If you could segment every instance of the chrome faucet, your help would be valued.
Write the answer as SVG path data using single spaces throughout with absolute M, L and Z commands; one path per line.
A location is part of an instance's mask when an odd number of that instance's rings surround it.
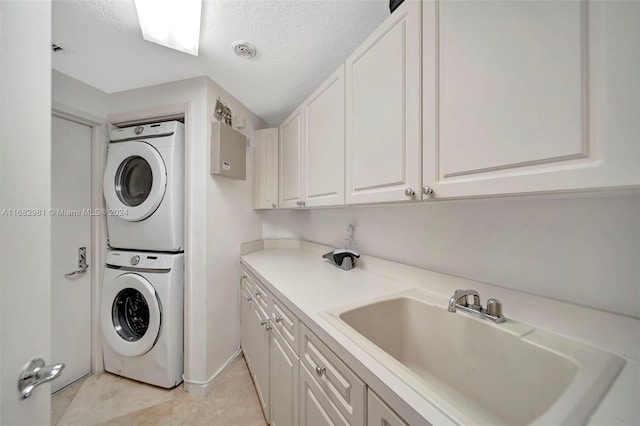
M 487 300 L 487 307 L 485 310 L 481 304 L 478 292 L 474 290 L 464 290 L 458 289 L 450 299 L 448 306 L 448 311 L 455 313 L 458 309 L 477 317 L 497 323 L 501 323 L 505 321 L 505 317 L 502 313 L 502 303 L 497 299 L 492 298 Z M 469 304 L 468 301 L 468 296 L 473 296 L 473 303 Z
M 473 296 L 473 303 L 470 307 L 481 309 L 480 298 L 478 292 L 474 290 L 464 290 L 458 289 L 450 299 L 448 309 L 449 312 L 456 312 L 456 306 L 457 304 L 465 306 L 469 306 L 467 302 L 467 296 Z

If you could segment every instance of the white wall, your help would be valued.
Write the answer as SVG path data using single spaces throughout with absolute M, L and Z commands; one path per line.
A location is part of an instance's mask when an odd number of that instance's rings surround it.
M 51 117 L 50 113 L 51 99 L 51 1 L 0 1 L 0 209 L 48 209 L 51 205 Z M 21 216 L 1 215 L 0 223 L 0 424 L 48 424 L 50 420 L 50 384 L 36 388 L 28 400 L 21 401 L 16 386 L 18 375 L 29 359 L 38 355 L 51 364 L 51 339 L 50 326 L 51 300 L 51 219 L 48 215 L 38 216 Z
M 238 280 L 240 272 L 239 261 L 240 243 L 260 239 L 262 235 L 262 222 L 259 215 L 253 209 L 253 153 L 255 148 L 247 148 L 247 169 L 246 180 L 242 181 L 220 176 L 213 176 L 208 173 L 209 167 L 210 150 L 206 151 L 205 161 L 207 174 L 205 178 L 207 199 L 207 296 L 207 378 L 217 371 L 239 347 L 241 338 L 239 292 Z M 253 130 L 267 127 L 266 123 L 241 104 L 214 82 L 208 79 L 207 90 L 207 116 L 212 119 L 216 100 L 218 96 L 231 110 L 235 119 L 237 115 L 247 118 L 247 129 L 239 130 L 253 142 Z M 210 138 L 210 125 L 208 134 Z
M 573 196 L 539 196 L 423 203 L 407 205 L 344 208 L 272 213 L 265 217 L 265 237 L 291 237 L 292 230 L 289 226 L 280 231 L 273 231 L 283 222 L 279 215 L 299 215 L 299 238 L 342 248 L 348 223 L 356 224 L 356 245 L 362 253 L 428 269 L 439 271 L 496 285 L 628 315 L 640 318 L 640 193 L 627 191 Z
M 105 119 L 109 111 L 108 109 L 109 95 L 97 89 L 58 71 L 52 69 L 51 73 L 52 79 L 52 97 L 54 109 L 58 105 L 65 107 L 66 112 L 84 117 L 88 114 L 103 119 Z
M 262 226 L 263 238 L 278 238 L 299 239 L 301 236 L 302 216 L 300 211 L 292 210 L 266 210 L 260 212 L 263 222 Z

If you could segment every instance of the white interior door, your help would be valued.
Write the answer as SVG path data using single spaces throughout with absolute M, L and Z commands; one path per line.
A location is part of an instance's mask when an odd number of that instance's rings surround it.
M 71 276 L 67 275 L 79 269 L 79 249 L 85 247 L 87 263 L 91 258 L 91 151 L 92 131 L 91 127 L 66 119 L 54 116 L 52 120 L 52 207 L 56 213 L 52 218 L 52 347 L 53 359 L 64 360 L 66 367 L 64 374 L 57 380 L 52 383 L 52 393 L 91 373 L 91 270 L 97 265 L 90 265 L 90 268 Z
M 0 1 L 0 209 L 3 213 L 0 219 L 0 425 L 42 425 L 50 423 L 50 409 L 49 382 L 36 388 L 28 399 L 21 399 L 17 387 L 17 380 L 21 370 L 33 357 L 40 357 L 50 364 L 54 361 L 51 357 L 51 326 L 50 322 L 51 296 L 51 218 L 45 213 L 50 206 L 51 150 L 51 1 Z

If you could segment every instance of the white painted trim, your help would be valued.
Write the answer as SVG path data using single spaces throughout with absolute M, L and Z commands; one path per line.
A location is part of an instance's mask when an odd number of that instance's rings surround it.
M 183 377 L 184 381 L 184 388 L 187 393 L 200 397 L 206 397 L 215 387 L 229 372 L 235 365 L 243 355 L 241 347 L 238 347 L 237 351 L 226 361 L 224 365 L 215 372 L 213 374 L 207 381 L 203 382 L 188 379 Z

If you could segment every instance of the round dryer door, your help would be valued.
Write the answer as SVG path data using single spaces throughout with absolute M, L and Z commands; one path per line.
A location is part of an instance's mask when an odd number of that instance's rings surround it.
M 106 164 L 103 185 L 104 196 L 109 208 L 126 212 L 127 214 L 118 215 L 120 218 L 129 221 L 140 221 L 145 219 L 155 212 L 162 201 L 166 190 L 167 178 L 166 168 L 161 155 L 155 148 L 146 142 L 138 141 L 122 142 L 111 145 Z
M 142 276 L 132 273 L 128 273 L 119 276 L 114 281 L 107 283 L 103 291 L 101 319 L 103 333 L 109 345 L 118 353 L 125 356 L 139 356 L 149 351 L 154 345 L 158 338 L 161 325 L 161 306 L 153 286 Z

